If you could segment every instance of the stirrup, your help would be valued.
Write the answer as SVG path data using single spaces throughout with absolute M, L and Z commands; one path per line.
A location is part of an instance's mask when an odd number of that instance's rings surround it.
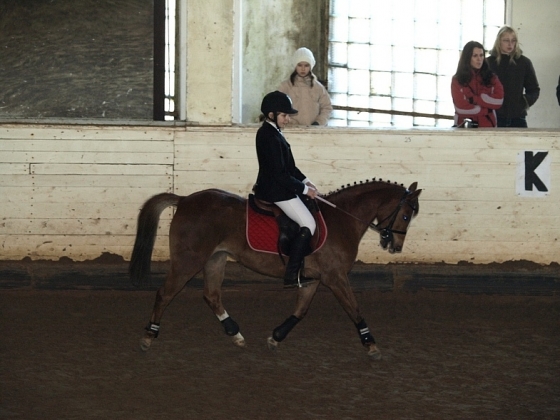
M 300 269 L 298 272 L 297 278 L 292 281 L 291 279 L 289 280 L 284 279 L 284 288 L 287 289 L 297 287 L 299 288 L 308 286 L 308 285 L 314 281 L 315 281 L 315 279 L 307 277 L 306 277 L 301 274 L 302 270 Z

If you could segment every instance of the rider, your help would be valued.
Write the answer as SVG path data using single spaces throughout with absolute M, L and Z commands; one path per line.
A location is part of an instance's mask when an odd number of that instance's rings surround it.
M 264 96 L 261 106 L 261 110 L 265 119 L 256 136 L 256 148 L 259 166 L 258 176 L 254 189 L 255 197 L 262 200 L 275 203 L 287 216 L 299 225 L 300 229 L 295 239 L 290 243 L 290 255 L 284 277 L 284 287 L 288 288 L 302 285 L 313 280 L 298 276 L 305 256 L 309 249 L 309 243 L 316 229 L 316 221 L 300 197 L 304 195 L 314 198 L 318 195 L 317 187 L 297 168 L 289 145 L 281 131 L 290 121 L 290 116 L 299 112 L 292 107 L 292 102 L 289 96 L 279 91 L 274 91 Z

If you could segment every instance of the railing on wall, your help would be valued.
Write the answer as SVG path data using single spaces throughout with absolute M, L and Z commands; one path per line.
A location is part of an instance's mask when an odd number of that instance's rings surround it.
M 375 113 L 395 115 L 427 118 L 440 119 L 446 119 L 453 120 L 454 116 L 445 115 L 439 114 L 433 114 L 413 112 L 409 112 L 393 110 L 388 110 L 369 108 L 350 107 L 344 106 L 333 105 L 333 110 L 339 110 L 353 112 L 360 112 Z

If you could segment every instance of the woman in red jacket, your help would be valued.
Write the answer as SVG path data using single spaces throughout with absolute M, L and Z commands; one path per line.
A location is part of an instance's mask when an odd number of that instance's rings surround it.
M 496 110 L 502 106 L 504 94 L 503 86 L 496 75 L 490 69 L 485 59 L 485 53 L 482 43 L 471 41 L 465 45 L 461 54 L 456 73 L 452 79 L 451 90 L 455 111 L 455 125 L 461 127 L 466 119 L 470 119 L 480 127 L 497 127 Z

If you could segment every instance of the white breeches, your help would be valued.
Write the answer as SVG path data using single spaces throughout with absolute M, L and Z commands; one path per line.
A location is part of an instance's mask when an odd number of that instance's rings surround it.
M 315 220 L 313 216 L 305 205 L 299 197 L 297 197 L 292 199 L 284 201 L 276 202 L 275 203 L 287 216 L 295 222 L 301 227 L 307 227 L 310 231 L 313 236 L 316 228 L 316 224 Z

